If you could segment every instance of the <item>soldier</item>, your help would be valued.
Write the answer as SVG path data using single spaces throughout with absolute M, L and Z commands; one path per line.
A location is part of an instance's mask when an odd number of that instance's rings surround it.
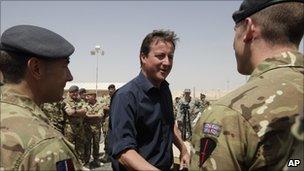
M 200 93 L 200 97 L 201 103 L 200 101 L 201 105 L 201 112 L 202 112 L 209 106 L 210 102 L 206 100 L 206 95 L 202 93 Z
M 0 97 L 1 129 L 1 155 L 0 170 L 61 170 L 66 167 L 70 170 L 80 170 L 81 166 L 73 149 L 73 145 L 66 140 L 61 133 L 56 130 L 50 125 L 50 121 L 39 107 L 42 103 L 58 101 L 62 96 L 64 87 L 67 81 L 71 81 L 73 78 L 68 68 L 69 61 L 69 57 L 74 51 L 74 47 L 61 36 L 47 29 L 30 25 L 20 25 L 9 28 L 2 33 L 0 47 L 0 69 L 3 74 L 3 80 L 5 85 L 0 87 L 1 91 Z
M 79 95 L 82 100 L 86 102 L 87 101 L 86 98 L 86 89 L 84 88 L 80 88 L 79 91 Z
M 3 84 L 3 75 L 0 69 L 0 86 L 4 85 Z
M 105 154 L 103 159 L 101 160 L 104 162 L 108 162 L 110 161 L 108 155 L 107 151 L 108 143 L 108 136 L 109 118 L 109 113 L 111 98 L 114 94 L 116 90 L 115 86 L 114 84 L 110 84 L 108 87 L 108 95 L 104 97 L 102 103 L 104 113 L 103 120 L 102 124 L 103 123 L 102 127 L 104 138 L 104 148 Z
M 56 129 L 63 134 L 64 134 L 64 130 L 66 119 L 65 112 L 64 114 L 64 109 L 65 103 L 62 101 L 63 99 L 62 100 L 58 102 L 48 103 L 44 103 L 41 107 L 42 110 L 46 115 L 47 116 L 54 127 Z
M 303 74 L 304 70 L 303 61 L 303 55 L 298 50 L 300 42 L 303 37 L 304 27 L 304 5 L 303 0 L 296 2 L 293 0 L 244 0 L 239 10 L 233 14 L 233 18 L 236 24 L 235 29 L 234 48 L 237 61 L 237 67 L 240 74 L 251 75 L 247 83 L 241 87 L 220 99 L 205 111 L 194 130 L 193 140 L 192 143 L 195 149 L 195 153 L 192 157 L 191 169 L 196 170 L 200 169 L 207 170 L 281 170 L 287 162 L 296 145 L 295 139 L 289 131 L 292 124 L 295 118 L 303 109 Z M 300 152 L 303 157 L 303 151 Z
M 180 99 L 182 98 L 178 97 L 175 97 L 173 106 L 174 108 L 174 113 L 175 119 L 177 117 L 177 113 Z
M 102 106 L 96 99 L 96 93 L 90 92 L 86 94 L 87 98 L 88 106 L 88 111 L 87 111 L 84 123 L 85 135 L 85 143 L 86 141 L 85 148 L 85 164 L 88 164 L 90 159 L 91 153 L 91 146 L 93 149 L 93 159 L 94 159 L 92 163 L 93 167 L 98 167 L 100 166 L 99 157 L 100 157 L 99 152 L 99 146 L 101 131 L 101 120 L 104 114 L 103 115 L 103 110 Z M 93 140 L 93 145 L 92 143 Z
M 83 120 L 86 115 L 87 107 L 86 103 L 81 99 L 80 98 L 78 92 L 79 88 L 74 85 L 69 88 L 68 93 L 69 91 L 68 97 L 64 100 L 65 106 L 64 110 L 65 110 L 67 120 L 66 123 L 65 130 L 64 130 L 66 138 L 75 145 L 75 149 L 79 157 L 84 164 L 84 142 L 85 144 L 84 135 L 84 131 Z
M 200 111 L 200 107 L 201 105 L 198 99 L 194 98 L 191 97 L 191 90 L 189 89 L 185 89 L 184 92 L 183 96 L 179 101 L 179 103 L 177 109 L 177 115 L 176 120 L 183 135 L 184 133 L 183 140 L 190 140 L 191 138 L 192 133 L 191 128 L 196 117 L 199 113 Z M 188 112 L 188 116 L 184 115 Z

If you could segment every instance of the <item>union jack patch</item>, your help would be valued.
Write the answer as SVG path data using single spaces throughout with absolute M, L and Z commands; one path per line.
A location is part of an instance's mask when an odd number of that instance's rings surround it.
M 221 131 L 221 126 L 217 125 L 218 124 L 208 123 L 204 123 L 203 128 L 203 132 L 204 134 L 208 134 L 218 137 L 220 135 Z

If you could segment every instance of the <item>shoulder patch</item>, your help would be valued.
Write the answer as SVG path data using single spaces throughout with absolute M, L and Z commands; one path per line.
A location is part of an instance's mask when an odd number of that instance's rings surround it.
M 212 135 L 218 137 L 220 135 L 221 131 L 221 126 L 216 124 L 210 123 L 204 123 L 203 128 L 203 133 L 206 134 Z
M 72 159 L 65 159 L 67 160 L 63 160 L 56 162 L 56 170 L 59 171 L 75 171 L 74 165 Z

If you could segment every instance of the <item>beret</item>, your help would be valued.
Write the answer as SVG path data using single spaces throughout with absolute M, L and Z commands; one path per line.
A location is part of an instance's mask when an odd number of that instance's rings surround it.
M 188 92 L 186 93 L 191 93 L 191 90 L 190 89 L 186 89 L 185 88 L 184 93 Z
M 84 94 L 89 95 L 96 95 L 96 91 L 91 90 L 86 93 Z
M 241 5 L 239 9 L 233 13 L 232 17 L 236 24 L 241 21 L 247 17 L 248 17 L 259 11 L 272 5 L 287 2 L 300 2 L 304 3 L 304 0 L 244 0 Z
M 86 89 L 84 88 L 80 88 L 79 91 L 79 93 L 86 93 Z
M 114 84 L 110 84 L 108 87 L 108 89 L 113 88 L 115 88 L 115 85 Z
M 74 85 L 72 85 L 68 90 L 69 92 L 78 91 L 79 90 L 78 86 Z
M 16 53 L 33 56 L 43 58 L 49 58 L 53 59 L 60 58 L 64 58 L 68 57 L 73 53 L 75 49 L 72 44 L 56 33 L 44 28 L 36 26 L 30 25 L 17 25 L 5 30 L 1 36 L 0 49 L 6 51 Z

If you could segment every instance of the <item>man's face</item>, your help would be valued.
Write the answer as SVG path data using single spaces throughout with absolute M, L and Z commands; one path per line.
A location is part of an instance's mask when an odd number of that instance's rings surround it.
M 96 95 L 94 94 L 89 94 L 85 97 L 87 97 L 87 101 L 92 104 L 94 104 L 96 101 Z
M 64 58 L 66 59 L 60 59 L 52 61 L 45 62 L 44 64 L 46 65 L 45 70 L 45 76 L 41 82 L 43 82 L 43 86 L 45 87 L 45 100 L 47 100 L 47 102 L 51 102 L 58 101 L 62 98 L 63 92 L 67 81 L 71 81 L 74 79 L 73 78 L 68 67 L 69 61 L 69 59 Z
M 108 91 L 109 94 L 112 98 L 112 96 L 116 90 L 115 88 L 109 88 Z
M 205 100 L 206 96 L 204 95 L 200 95 L 200 98 L 203 102 Z
M 190 94 L 190 92 L 186 92 L 184 93 L 185 97 L 190 97 L 191 92 Z
M 160 41 L 162 40 L 155 39 L 150 45 L 150 51 L 147 56 L 142 54 L 141 56 L 142 64 L 142 69 L 143 71 L 146 75 L 149 80 L 155 85 L 160 85 L 161 82 L 164 81 L 169 74 L 172 68 L 174 52 L 174 49 L 172 43 L 168 42 Z
M 86 94 L 84 93 L 79 93 L 80 98 L 82 99 L 86 99 Z
M 78 91 L 73 91 L 69 92 L 69 94 L 70 98 L 74 99 L 74 100 L 78 98 L 79 94 Z

